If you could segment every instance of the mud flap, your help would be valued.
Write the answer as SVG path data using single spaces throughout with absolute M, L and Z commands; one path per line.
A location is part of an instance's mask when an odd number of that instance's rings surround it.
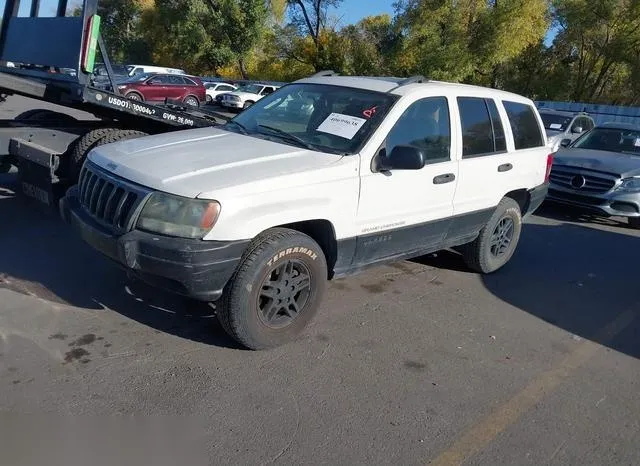
M 17 163 L 20 189 L 25 196 L 32 198 L 44 205 L 57 210 L 58 200 L 64 193 L 64 187 L 56 174 L 60 161 L 60 154 L 40 145 L 17 138 L 10 140 L 9 152 Z

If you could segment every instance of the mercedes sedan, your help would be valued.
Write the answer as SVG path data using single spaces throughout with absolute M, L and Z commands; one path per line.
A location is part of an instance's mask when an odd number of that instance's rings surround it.
M 609 123 L 597 127 L 582 136 L 573 143 L 569 140 L 562 140 L 562 147 L 556 154 L 551 173 L 548 200 L 570 205 L 601 216 L 617 216 L 626 217 L 633 228 L 640 228 L 640 127 L 621 123 Z

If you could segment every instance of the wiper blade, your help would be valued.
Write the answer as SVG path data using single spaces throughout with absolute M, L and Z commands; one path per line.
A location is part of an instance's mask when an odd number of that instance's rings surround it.
M 248 131 L 246 127 L 240 123 L 236 121 L 232 120 L 229 120 L 224 126 L 232 124 L 237 126 L 241 131 L 242 134 L 247 135 L 248 133 Z
M 317 147 L 310 143 L 295 135 L 282 130 L 278 128 L 265 125 L 258 125 L 258 127 L 266 129 L 272 131 L 280 136 L 284 139 L 294 142 L 306 148 L 306 149 L 318 151 L 318 147 Z

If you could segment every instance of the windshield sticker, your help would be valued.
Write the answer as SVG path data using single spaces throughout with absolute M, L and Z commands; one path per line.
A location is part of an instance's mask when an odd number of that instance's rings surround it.
M 367 118 L 371 118 L 376 112 L 377 110 L 377 106 L 372 107 L 374 108 L 368 109 L 363 111 L 363 115 Z
M 337 113 L 331 113 L 317 129 L 317 131 L 334 135 L 351 140 L 366 121 L 365 119 L 348 115 Z
M 554 123 L 553 122 L 550 126 L 550 129 L 557 130 L 563 129 L 562 128 L 562 124 Z

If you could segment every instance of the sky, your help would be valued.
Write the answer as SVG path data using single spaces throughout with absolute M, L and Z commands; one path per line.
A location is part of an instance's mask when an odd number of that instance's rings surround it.
M 387 13 L 393 16 L 393 4 L 396 0 L 344 0 L 340 7 L 332 13 L 340 20 L 339 26 L 343 26 L 355 23 L 364 17 L 369 16 Z

